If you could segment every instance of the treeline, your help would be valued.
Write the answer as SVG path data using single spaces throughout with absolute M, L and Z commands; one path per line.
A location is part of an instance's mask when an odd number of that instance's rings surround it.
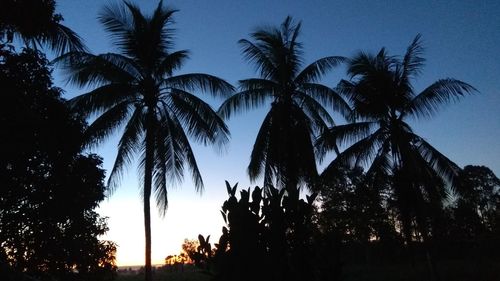
M 223 203 L 221 213 L 226 224 L 223 228 L 223 234 L 216 243 L 210 243 L 210 237 L 199 236 L 198 241 L 186 241 L 183 246 L 184 252 L 195 265 L 211 275 L 213 280 L 421 280 L 496 280 L 500 273 L 497 266 L 500 261 L 500 181 L 489 168 L 482 166 L 465 166 L 457 179 L 461 190 L 467 190 L 439 206 L 425 205 L 421 210 L 426 229 L 418 228 L 416 220 L 412 222 L 411 237 L 409 243 L 401 228 L 400 211 L 389 181 L 374 185 L 361 168 L 351 169 L 341 169 L 326 179 L 318 192 L 301 199 L 298 193 L 270 187 L 265 190 L 258 187 L 237 192 L 237 185 L 232 187 L 226 182 L 229 198 Z

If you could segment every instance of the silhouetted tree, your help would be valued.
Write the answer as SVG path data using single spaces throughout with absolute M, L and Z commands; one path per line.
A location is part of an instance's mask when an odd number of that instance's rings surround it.
M 22 40 L 27 47 L 36 49 L 42 46 L 47 46 L 52 50 L 62 55 L 65 51 L 83 51 L 85 47 L 80 37 L 73 31 L 69 28 L 61 24 L 63 18 L 61 14 L 55 13 L 56 2 L 53 0 L 2 0 L 2 7 L 0 10 L 0 39 L 4 40 L 8 43 L 13 41 L 17 37 Z
M 459 170 L 458 166 L 437 150 L 421 137 L 414 133 L 406 121 L 410 118 L 432 117 L 442 105 L 476 91 L 468 84 L 452 78 L 438 80 L 420 93 L 415 92 L 411 82 L 420 72 L 424 62 L 419 34 L 409 46 L 406 53 L 402 59 L 388 55 L 384 48 L 376 55 L 360 53 L 349 60 L 348 71 L 351 81 L 342 80 L 338 86 L 338 91 L 348 97 L 354 108 L 354 113 L 359 122 L 332 127 L 317 141 L 320 147 L 327 150 L 339 144 L 354 143 L 344 151 L 325 169 L 324 173 L 328 173 L 341 165 L 369 164 L 369 168 L 366 174 L 370 177 L 374 175 L 391 178 L 393 182 L 392 186 L 394 194 L 397 199 L 403 227 L 407 240 L 411 240 L 411 226 L 414 216 L 422 213 L 421 207 L 428 199 L 438 203 L 446 194 L 441 188 L 440 180 L 445 180 L 456 188 L 456 180 Z
M 114 262 L 115 245 L 108 241 L 101 241 L 97 238 L 107 231 L 106 221 L 96 213 L 95 209 L 104 198 L 104 171 L 101 167 L 101 159 L 95 155 L 81 155 L 84 121 L 74 116 L 61 97 L 61 90 L 53 86 L 45 57 L 38 52 L 28 49 L 18 55 L 2 49 L 0 53 L 0 85 L 3 101 L 0 106 L 0 120 L 2 145 L 0 149 L 0 181 L 2 185 L 0 192 L 0 267 L 8 269 L 0 273 L 0 280 L 22 280 L 29 276 L 49 280 L 111 280 L 116 269 Z
M 348 71 L 351 81 L 342 80 L 337 87 L 339 92 L 347 97 L 353 106 L 355 116 L 360 122 L 332 127 L 318 141 L 320 147 L 327 150 L 339 145 L 354 142 L 345 150 L 325 169 L 326 174 L 342 165 L 352 166 L 365 164 L 369 166 L 367 176 L 391 178 L 392 189 L 402 225 L 402 230 L 409 246 L 411 247 L 414 226 L 427 244 L 429 239 L 429 215 L 433 209 L 438 209 L 446 195 L 444 180 L 452 188 L 456 187 L 456 180 L 459 170 L 458 166 L 432 146 L 423 138 L 414 133 L 407 121 L 411 118 L 431 117 L 445 104 L 454 101 L 467 94 L 475 92 L 474 88 L 468 84 L 458 80 L 449 78 L 439 80 L 417 94 L 411 83 L 421 71 L 424 61 L 420 39 L 418 34 L 408 48 L 402 59 L 388 55 L 383 47 L 377 55 L 359 53 L 349 60 Z
M 185 165 L 189 166 L 197 192 L 203 189 L 203 182 L 187 136 L 205 144 L 222 145 L 228 141 L 228 129 L 224 123 L 208 104 L 191 92 L 196 89 L 208 92 L 217 97 L 227 97 L 233 90 L 232 86 L 219 78 L 206 74 L 196 73 L 192 74 L 174 75 L 188 58 L 188 51 L 172 51 L 173 42 L 172 15 L 177 11 L 164 7 L 161 0 L 151 16 L 144 15 L 137 6 L 126 1 L 123 6 L 106 6 L 99 15 L 99 19 L 111 36 L 120 53 L 95 55 L 83 52 L 72 52 L 56 60 L 67 70 L 69 81 L 79 86 L 98 86 L 95 90 L 72 99 L 71 103 L 73 107 L 88 116 L 98 116 L 86 131 L 86 136 L 90 146 L 99 144 L 118 129 L 124 127 L 118 146 L 118 153 L 107 184 L 111 191 L 115 189 L 126 165 L 131 162 L 135 154 L 140 154 L 140 170 L 141 170 L 145 225 L 145 272 L 147 281 L 151 280 L 151 245 L 150 198 L 153 190 L 156 194 L 156 202 L 163 215 L 168 206 L 167 191 L 167 184 L 182 180 Z
M 324 175 L 319 194 L 321 210 L 319 217 L 319 222 L 324 232 L 329 233 L 336 232 L 336 236 L 340 238 L 343 242 L 350 242 L 367 243 L 373 240 L 395 240 L 395 227 L 390 220 L 387 208 L 387 198 L 383 198 L 382 194 L 386 188 L 373 185 L 363 172 L 362 168 L 358 167 L 351 169 L 340 167 L 335 174 Z
M 458 197 L 452 209 L 456 229 L 454 234 L 458 239 L 474 240 L 487 233 L 498 232 L 499 228 L 500 217 L 498 208 L 500 205 L 500 179 L 488 168 L 484 166 L 475 166 L 469 165 L 459 172 L 459 186 Z
M 282 188 L 288 186 L 295 188 L 299 184 L 311 184 L 317 175 L 315 154 L 312 139 L 329 126 L 333 125 L 333 121 L 327 110 L 332 108 L 346 115 L 351 111 L 345 101 L 332 89 L 317 82 L 328 71 L 343 62 L 344 58 L 332 56 L 320 59 L 302 69 L 303 55 L 302 43 L 297 41 L 300 31 L 301 23 L 293 23 L 292 17 L 287 17 L 279 28 L 273 27 L 260 28 L 251 33 L 252 41 L 245 39 L 239 41 L 245 59 L 254 64 L 259 72 L 260 77 L 242 80 L 238 83 L 240 92 L 227 99 L 221 106 L 219 110 L 223 117 L 230 118 L 234 113 L 260 107 L 271 101 L 271 107 L 261 126 L 252 150 L 248 173 L 251 180 L 256 180 L 259 176 L 264 175 L 264 187 L 273 185 Z

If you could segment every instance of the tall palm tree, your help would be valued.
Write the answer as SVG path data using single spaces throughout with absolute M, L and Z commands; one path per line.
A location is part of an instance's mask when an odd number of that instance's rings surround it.
M 352 144 L 339 155 L 324 171 L 324 175 L 334 172 L 337 167 L 344 165 L 352 166 L 365 165 L 369 167 L 367 173 L 370 176 L 391 178 L 393 191 L 396 197 L 406 239 L 410 243 L 412 222 L 415 218 L 422 235 L 426 235 L 424 215 L 426 203 L 439 204 L 446 194 L 444 182 L 454 189 L 459 170 L 458 166 L 412 130 L 407 120 L 432 117 L 444 105 L 476 91 L 471 85 L 455 79 L 440 79 L 418 93 L 411 84 L 412 80 L 418 76 L 425 60 L 421 55 L 423 50 L 419 34 L 408 47 L 403 58 L 388 55 L 384 48 L 376 55 L 360 53 L 349 60 L 348 67 L 350 81 L 342 80 L 337 87 L 339 92 L 347 97 L 353 105 L 354 114 L 358 122 L 333 127 L 326 131 L 317 141 L 318 147 L 324 152 L 338 145 Z
M 0 39 L 6 38 L 7 43 L 11 43 L 16 36 L 23 41 L 27 47 L 35 49 L 42 46 L 47 46 L 58 54 L 62 54 L 67 51 L 84 51 L 85 47 L 80 37 L 73 31 L 60 23 L 63 19 L 61 15 L 55 13 L 55 8 L 56 4 L 54 0 L 2 0 L 2 8 L 0 11 Z
M 251 155 L 248 173 L 251 180 L 256 180 L 259 176 L 264 175 L 264 187 L 273 184 L 281 187 L 294 186 L 303 182 L 310 182 L 317 174 L 314 147 L 312 139 L 320 132 L 333 124 L 333 120 L 324 105 L 339 111 L 346 116 L 350 110 L 348 105 L 335 91 L 317 82 L 325 73 L 342 62 L 344 58 L 336 56 L 325 57 L 314 62 L 301 70 L 303 62 L 303 55 L 302 44 L 297 41 L 300 30 L 301 24 L 293 21 L 291 17 L 287 17 L 279 28 L 271 27 L 260 28 L 250 34 L 254 42 L 244 39 L 239 41 L 243 54 L 248 61 L 255 64 L 260 76 L 259 78 L 252 78 L 239 81 L 239 92 L 227 99 L 219 109 L 219 113 L 226 118 L 231 117 L 234 113 L 256 108 L 271 102 L 271 107 L 264 119 L 257 136 Z
M 111 191 L 115 189 L 126 165 L 130 164 L 135 154 L 140 154 L 140 165 L 144 206 L 145 230 L 145 256 L 146 280 L 151 280 L 151 252 L 150 197 L 153 190 L 156 195 L 156 203 L 164 215 L 167 207 L 167 183 L 182 180 L 185 165 L 189 167 L 196 190 L 201 191 L 203 187 L 203 182 L 189 141 L 188 136 L 205 144 L 224 145 L 228 140 L 228 129 L 223 121 L 209 105 L 191 92 L 196 89 L 211 93 L 214 97 L 227 97 L 234 91 L 233 87 L 222 79 L 206 74 L 197 73 L 193 74 L 173 75 L 188 58 L 188 51 L 172 51 L 172 15 L 177 11 L 166 7 L 160 2 L 151 16 L 145 16 L 136 5 L 127 2 L 122 6 L 105 6 L 98 18 L 110 35 L 120 52 L 95 55 L 83 52 L 73 52 L 59 58 L 55 61 L 65 67 L 69 75 L 69 81 L 79 86 L 96 86 L 93 91 L 74 98 L 70 101 L 73 107 L 89 116 L 98 116 L 88 128 L 86 134 L 91 145 L 99 144 L 118 129 L 123 128 L 116 159 L 109 177 L 108 185 Z

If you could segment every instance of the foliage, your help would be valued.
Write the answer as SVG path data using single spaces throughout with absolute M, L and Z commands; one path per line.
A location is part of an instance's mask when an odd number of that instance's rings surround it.
M 195 266 L 206 269 L 208 268 L 208 264 L 214 253 L 214 251 L 210 243 L 210 234 L 206 238 L 200 234 L 198 236 L 198 240 L 191 240 L 185 239 L 183 245 L 182 243 L 182 247 L 183 253 L 180 254 L 188 257 L 190 262 L 193 262 Z
M 331 174 L 323 178 L 323 183 L 320 188 L 319 195 L 320 209 L 318 222 L 325 233 L 335 233 L 335 236 L 343 242 L 348 242 L 367 243 L 374 240 L 387 242 L 396 240 L 397 235 L 394 221 L 390 219 L 391 215 L 390 203 L 390 197 L 387 196 L 386 186 L 382 184 L 376 185 L 372 184 L 360 167 L 349 169 L 344 167 L 338 169 L 335 174 Z
M 456 201 L 447 209 L 451 226 L 450 233 L 456 239 L 468 241 L 472 240 L 483 239 L 490 235 L 494 236 L 500 234 L 500 179 L 488 168 L 484 166 L 477 166 L 467 165 L 459 174 L 459 190 Z
M 82 120 L 72 115 L 64 100 L 60 98 L 61 90 L 53 87 L 46 60 L 42 54 L 29 49 L 17 54 L 2 49 L 0 56 L 0 85 L 3 90 L 0 121 L 2 145 L 0 149 L 0 180 L 2 187 L 0 194 L 0 242 L 2 267 L 8 268 L 7 273 L 1 280 L 21 280 L 26 275 L 46 279 L 71 280 L 75 278 L 82 280 L 108 280 L 112 278 L 115 270 L 114 259 L 115 246 L 112 242 L 101 241 L 97 238 L 107 231 L 106 222 L 94 210 L 104 198 L 104 173 L 101 159 L 95 155 L 81 155 L 82 132 L 84 124 Z
M 417 228 L 421 235 L 427 237 L 433 209 L 438 209 L 446 197 L 445 182 L 453 189 L 457 187 L 458 166 L 432 146 L 423 138 L 414 133 L 407 121 L 411 118 L 419 118 L 430 117 L 437 113 L 441 106 L 476 91 L 471 85 L 458 80 L 449 78 L 438 80 L 419 93 L 414 90 L 412 80 L 418 76 L 425 60 L 421 55 L 423 51 L 420 35 L 417 35 L 402 58 L 390 56 L 383 47 L 376 55 L 361 52 L 349 59 L 348 70 L 349 80 L 342 80 L 336 88 L 353 104 L 354 116 L 359 122 L 332 127 L 321 136 L 317 143 L 320 150 L 327 151 L 338 145 L 350 145 L 325 169 L 324 174 L 333 173 L 340 166 L 352 167 L 358 165 L 365 165 L 369 167 L 367 173 L 370 178 L 385 178 L 391 181 L 391 187 L 407 243 L 411 243 L 413 226 Z
M 264 175 L 264 188 L 273 185 L 279 188 L 290 187 L 296 188 L 297 185 L 312 185 L 317 176 L 316 161 L 313 140 L 320 133 L 333 125 L 333 120 L 327 110 L 333 109 L 345 115 L 349 113 L 350 109 L 346 102 L 332 89 L 319 83 L 320 79 L 330 70 L 344 61 L 343 57 L 334 56 L 324 57 L 302 68 L 303 56 L 302 43 L 298 41 L 302 23 L 295 23 L 291 17 L 287 17 L 280 27 L 265 27 L 256 29 L 251 35 L 252 40 L 243 39 L 239 41 L 245 59 L 254 64 L 259 74 L 259 78 L 252 78 L 239 81 L 239 92 L 227 99 L 218 110 L 225 119 L 231 117 L 235 112 L 258 108 L 270 102 L 271 108 L 266 115 L 255 140 L 248 169 L 249 179 L 254 180 Z
M 85 47 L 81 39 L 77 34 L 67 27 L 61 24 L 63 18 L 61 14 L 55 14 L 56 1 L 52 0 L 2 0 L 2 9 L 0 9 L 0 40 L 10 43 L 16 37 L 20 38 L 24 42 L 26 46 L 35 49 L 42 46 L 47 46 L 60 54 L 69 51 L 84 50 Z
M 224 202 L 221 213 L 227 224 L 223 229 L 223 234 L 215 248 L 213 257 L 210 261 L 216 280 L 306 280 L 310 280 L 314 273 L 314 258 L 312 249 L 314 245 L 312 240 L 315 227 L 312 221 L 313 209 L 313 202 L 316 195 L 307 196 L 307 202 L 299 198 L 299 193 L 285 193 L 285 189 L 279 190 L 273 187 L 268 187 L 265 198 L 262 189 L 256 186 L 251 193 L 250 189 L 241 191 L 239 200 L 236 196 L 237 185 L 232 187 L 226 182 L 229 199 Z M 208 238 L 200 246 L 205 244 L 208 251 Z M 257 261 L 260 266 L 255 266 Z
M 136 155 L 140 154 L 139 169 L 141 175 L 144 207 L 146 252 L 145 271 L 147 281 L 151 281 L 151 243 L 150 198 L 153 191 L 161 214 L 165 214 L 168 205 L 167 186 L 182 181 L 185 166 L 190 169 L 195 188 L 200 192 L 203 188 L 203 183 L 188 136 L 204 144 L 219 146 L 227 143 L 229 132 L 223 121 L 209 105 L 192 92 L 196 90 L 209 93 L 215 97 L 226 97 L 233 91 L 233 87 L 223 80 L 211 75 L 199 73 L 174 75 L 188 59 L 188 50 L 172 51 L 173 43 L 173 14 L 177 11 L 163 6 L 161 0 L 151 16 L 144 15 L 136 5 L 126 2 L 121 6 L 107 5 L 100 14 L 99 19 L 117 47 L 119 52 L 96 55 L 85 52 L 72 52 L 60 57 L 55 61 L 67 71 L 69 81 L 78 86 L 96 86 L 94 90 L 74 98 L 70 101 L 73 108 L 78 110 L 87 117 L 98 116 L 85 132 L 89 147 L 97 145 L 119 129 L 124 128 L 118 146 L 118 153 L 108 181 L 108 186 L 111 192 L 118 186 L 120 177 L 126 166 L 130 164 Z

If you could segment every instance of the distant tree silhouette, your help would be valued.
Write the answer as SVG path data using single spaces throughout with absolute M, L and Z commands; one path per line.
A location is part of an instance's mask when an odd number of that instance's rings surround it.
M 86 49 L 80 37 L 73 31 L 69 28 L 61 24 L 63 20 L 62 15 L 55 13 L 56 2 L 53 0 L 2 0 L 2 9 L 0 9 L 0 39 L 11 42 L 17 37 L 22 40 L 27 47 L 36 49 L 42 46 L 47 46 L 52 50 L 60 54 L 69 51 L 81 51 Z
M 47 280 L 110 280 L 115 273 L 114 256 L 116 248 L 113 243 L 99 240 L 98 237 L 107 231 L 106 221 L 96 213 L 95 209 L 104 198 L 104 171 L 101 166 L 101 159 L 95 155 L 81 155 L 84 121 L 73 115 L 61 97 L 61 90 L 53 87 L 47 60 L 39 52 L 28 49 L 18 55 L 2 49 L 0 53 L 0 84 L 3 101 L 0 106 L 0 119 L 2 146 L 0 146 L 0 181 L 2 185 L 0 192 L 0 268 L 0 280 L 22 280 L 29 277 Z
M 118 153 L 107 184 L 111 191 L 117 187 L 125 166 L 130 164 L 135 154 L 140 154 L 140 162 L 144 207 L 146 248 L 145 253 L 145 272 L 147 281 L 151 281 L 151 247 L 150 198 L 153 190 L 156 194 L 156 202 L 163 215 L 168 206 L 167 191 L 168 182 L 174 183 L 182 180 L 185 164 L 190 168 L 196 190 L 202 190 L 203 182 L 187 136 L 189 136 L 204 144 L 223 145 L 228 141 L 228 130 L 223 121 L 209 105 L 191 92 L 197 89 L 210 93 L 216 97 L 227 97 L 233 91 L 233 87 L 222 79 L 206 74 L 196 73 L 192 74 L 174 75 L 188 58 L 188 51 L 172 51 L 173 42 L 172 15 L 177 11 L 164 7 L 161 0 L 151 16 L 144 15 L 136 5 L 126 2 L 121 6 L 105 6 L 98 18 L 111 35 L 120 53 L 110 53 L 95 55 L 83 52 L 72 52 L 55 60 L 66 69 L 69 76 L 69 81 L 79 86 L 97 86 L 95 90 L 72 99 L 70 104 L 87 116 L 98 115 L 85 133 L 90 145 L 97 145 L 124 125 L 123 131 L 118 147 Z
M 336 232 L 336 236 L 343 242 L 348 242 L 367 243 L 372 240 L 395 240 L 395 227 L 389 217 L 387 206 L 387 198 L 383 198 L 380 191 L 386 189 L 379 187 L 373 186 L 370 181 L 363 172 L 362 167 L 357 167 L 350 169 L 343 167 L 339 167 L 334 174 L 325 175 L 319 194 L 319 200 L 321 207 L 321 211 L 319 214 L 319 224 L 326 233 Z
M 254 64 L 259 73 L 260 77 L 243 80 L 239 81 L 239 92 L 226 100 L 218 110 L 227 119 L 235 113 L 263 106 L 270 101 L 271 107 L 259 130 L 251 155 L 248 173 L 251 180 L 255 180 L 260 176 L 264 175 L 264 187 L 273 185 L 282 188 L 288 185 L 294 188 L 299 184 L 304 183 L 311 184 L 317 175 L 315 153 L 312 139 L 316 137 L 318 133 L 333 125 L 333 121 L 327 110 L 332 108 L 347 116 L 350 110 L 348 105 L 334 90 L 318 83 L 322 76 L 328 71 L 343 62 L 345 58 L 333 56 L 320 59 L 302 69 L 303 57 L 302 43 L 297 41 L 300 31 L 301 24 L 293 21 L 291 17 L 287 17 L 280 27 L 267 27 L 256 29 L 251 35 L 253 41 L 243 39 L 239 41 L 245 59 Z
M 195 255 L 196 256 L 198 249 L 199 245 L 199 241 L 197 240 L 195 240 L 185 239 L 182 245 L 182 250 L 190 259 L 194 261 L 196 259 Z
M 325 169 L 324 174 L 332 172 L 339 166 L 369 165 L 367 176 L 372 177 L 384 177 L 392 179 L 392 190 L 395 197 L 404 236 L 410 246 L 414 224 L 426 242 L 428 234 L 429 206 L 439 206 L 446 195 L 444 180 L 453 188 L 457 186 L 456 179 L 460 170 L 458 166 L 432 146 L 423 138 L 414 133 L 407 121 L 411 118 L 432 117 L 442 106 L 463 96 L 475 92 L 474 88 L 468 84 L 458 80 L 449 78 L 438 80 L 418 94 L 411 83 L 421 71 L 425 59 L 421 55 L 423 50 L 419 34 L 408 47 L 403 59 L 388 55 L 384 47 L 375 55 L 360 52 L 348 61 L 348 71 L 351 81 L 342 80 L 337 87 L 339 92 L 347 97 L 352 104 L 357 122 L 333 127 L 318 140 L 319 147 L 328 151 L 337 145 L 345 145 L 354 142 L 345 150 Z
M 488 168 L 484 166 L 477 166 L 469 165 L 459 172 L 459 188 L 458 197 L 453 208 L 455 222 L 457 227 L 455 235 L 462 239 L 476 239 L 482 235 L 493 232 L 500 233 L 500 216 L 499 212 L 500 202 L 500 179 Z

